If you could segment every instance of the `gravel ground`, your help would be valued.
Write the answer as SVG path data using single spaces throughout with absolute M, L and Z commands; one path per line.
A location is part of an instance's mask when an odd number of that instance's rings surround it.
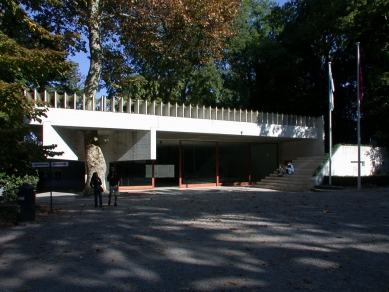
M 389 187 L 364 189 L 360 191 L 353 189 L 318 193 L 314 192 L 295 193 L 270 191 L 247 187 L 216 187 L 193 189 L 165 189 L 121 194 L 117 207 L 94 208 L 93 199 L 79 196 L 63 196 L 56 194 L 53 200 L 54 214 L 48 214 L 50 204 L 47 196 L 37 197 L 37 218 L 35 222 L 23 223 L 0 230 L 0 291 L 294 291 L 298 290 L 319 291 L 389 291 Z

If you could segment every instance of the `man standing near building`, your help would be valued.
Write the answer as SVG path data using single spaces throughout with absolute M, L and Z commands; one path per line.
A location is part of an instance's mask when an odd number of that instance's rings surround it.
M 108 206 L 110 206 L 111 202 L 111 198 L 113 193 L 114 193 L 115 203 L 114 201 L 114 206 L 117 206 L 117 198 L 119 191 L 120 181 L 120 177 L 118 173 L 116 171 L 115 167 L 112 166 L 108 175 L 107 179 L 109 183 L 109 197 Z

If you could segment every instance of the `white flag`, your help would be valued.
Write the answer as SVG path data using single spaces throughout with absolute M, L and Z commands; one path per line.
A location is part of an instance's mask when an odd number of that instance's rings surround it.
M 333 80 L 331 66 L 331 62 L 328 63 L 329 74 L 329 78 L 330 88 L 329 87 L 331 97 L 330 101 L 331 107 L 331 111 L 333 111 L 334 107 L 334 94 L 333 94 L 335 91 L 334 81 Z

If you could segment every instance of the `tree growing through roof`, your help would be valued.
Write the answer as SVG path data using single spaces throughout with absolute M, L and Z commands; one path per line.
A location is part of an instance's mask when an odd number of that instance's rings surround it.
M 90 64 L 84 88 L 85 94 L 88 100 L 87 109 L 92 106 L 92 99 L 97 93 L 102 76 L 112 95 L 126 90 L 125 82 L 142 81 L 141 75 L 133 75 L 136 69 L 142 67 L 142 72 L 154 65 L 158 65 L 152 76 L 158 76 L 154 80 L 150 79 L 146 80 L 150 85 L 151 91 L 155 84 L 156 96 L 162 94 L 160 86 L 164 86 L 165 100 L 171 99 L 175 94 L 179 95 L 181 101 L 188 101 L 190 89 L 187 81 L 196 79 L 204 80 L 205 70 L 203 75 L 194 76 L 194 66 L 206 67 L 214 58 L 220 58 L 225 39 L 232 34 L 230 26 L 240 4 L 240 0 L 205 0 L 201 1 L 193 0 L 95 0 L 63 1 L 57 0 L 54 6 L 48 1 L 43 6 L 34 7 L 36 19 L 41 23 L 52 28 L 54 32 L 60 33 L 65 36 L 63 43 L 76 50 L 86 50 L 85 43 L 73 32 L 86 35 L 89 44 Z M 97 168 L 101 171 L 105 162 L 100 149 L 97 130 L 84 131 L 84 141 L 86 152 L 86 171 L 89 178 Z M 89 193 L 89 184 L 86 182 L 85 193 Z M 181 78 L 175 79 L 176 76 L 182 76 Z M 159 64 L 166 64 L 162 68 Z M 146 73 L 142 78 L 147 78 Z

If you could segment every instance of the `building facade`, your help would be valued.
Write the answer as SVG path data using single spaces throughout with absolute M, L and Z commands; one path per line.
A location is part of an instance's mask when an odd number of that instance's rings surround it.
M 108 99 L 104 98 L 92 100 L 92 110 L 86 110 L 86 101 L 84 96 L 42 93 L 34 92 L 26 94 L 26 98 L 46 101 L 49 105 L 49 110 L 42 123 L 30 121 L 32 130 L 45 145 L 57 144 L 56 150 L 65 152 L 57 159 L 69 161 L 85 161 L 84 130 L 96 130 L 107 169 L 114 164 L 121 175 L 121 189 L 150 188 L 169 185 L 182 187 L 254 184 L 276 169 L 278 164 L 293 160 L 299 157 L 324 156 L 324 126 L 323 117 L 294 116 L 275 113 L 266 113 L 243 110 L 179 105 L 118 98 Z

